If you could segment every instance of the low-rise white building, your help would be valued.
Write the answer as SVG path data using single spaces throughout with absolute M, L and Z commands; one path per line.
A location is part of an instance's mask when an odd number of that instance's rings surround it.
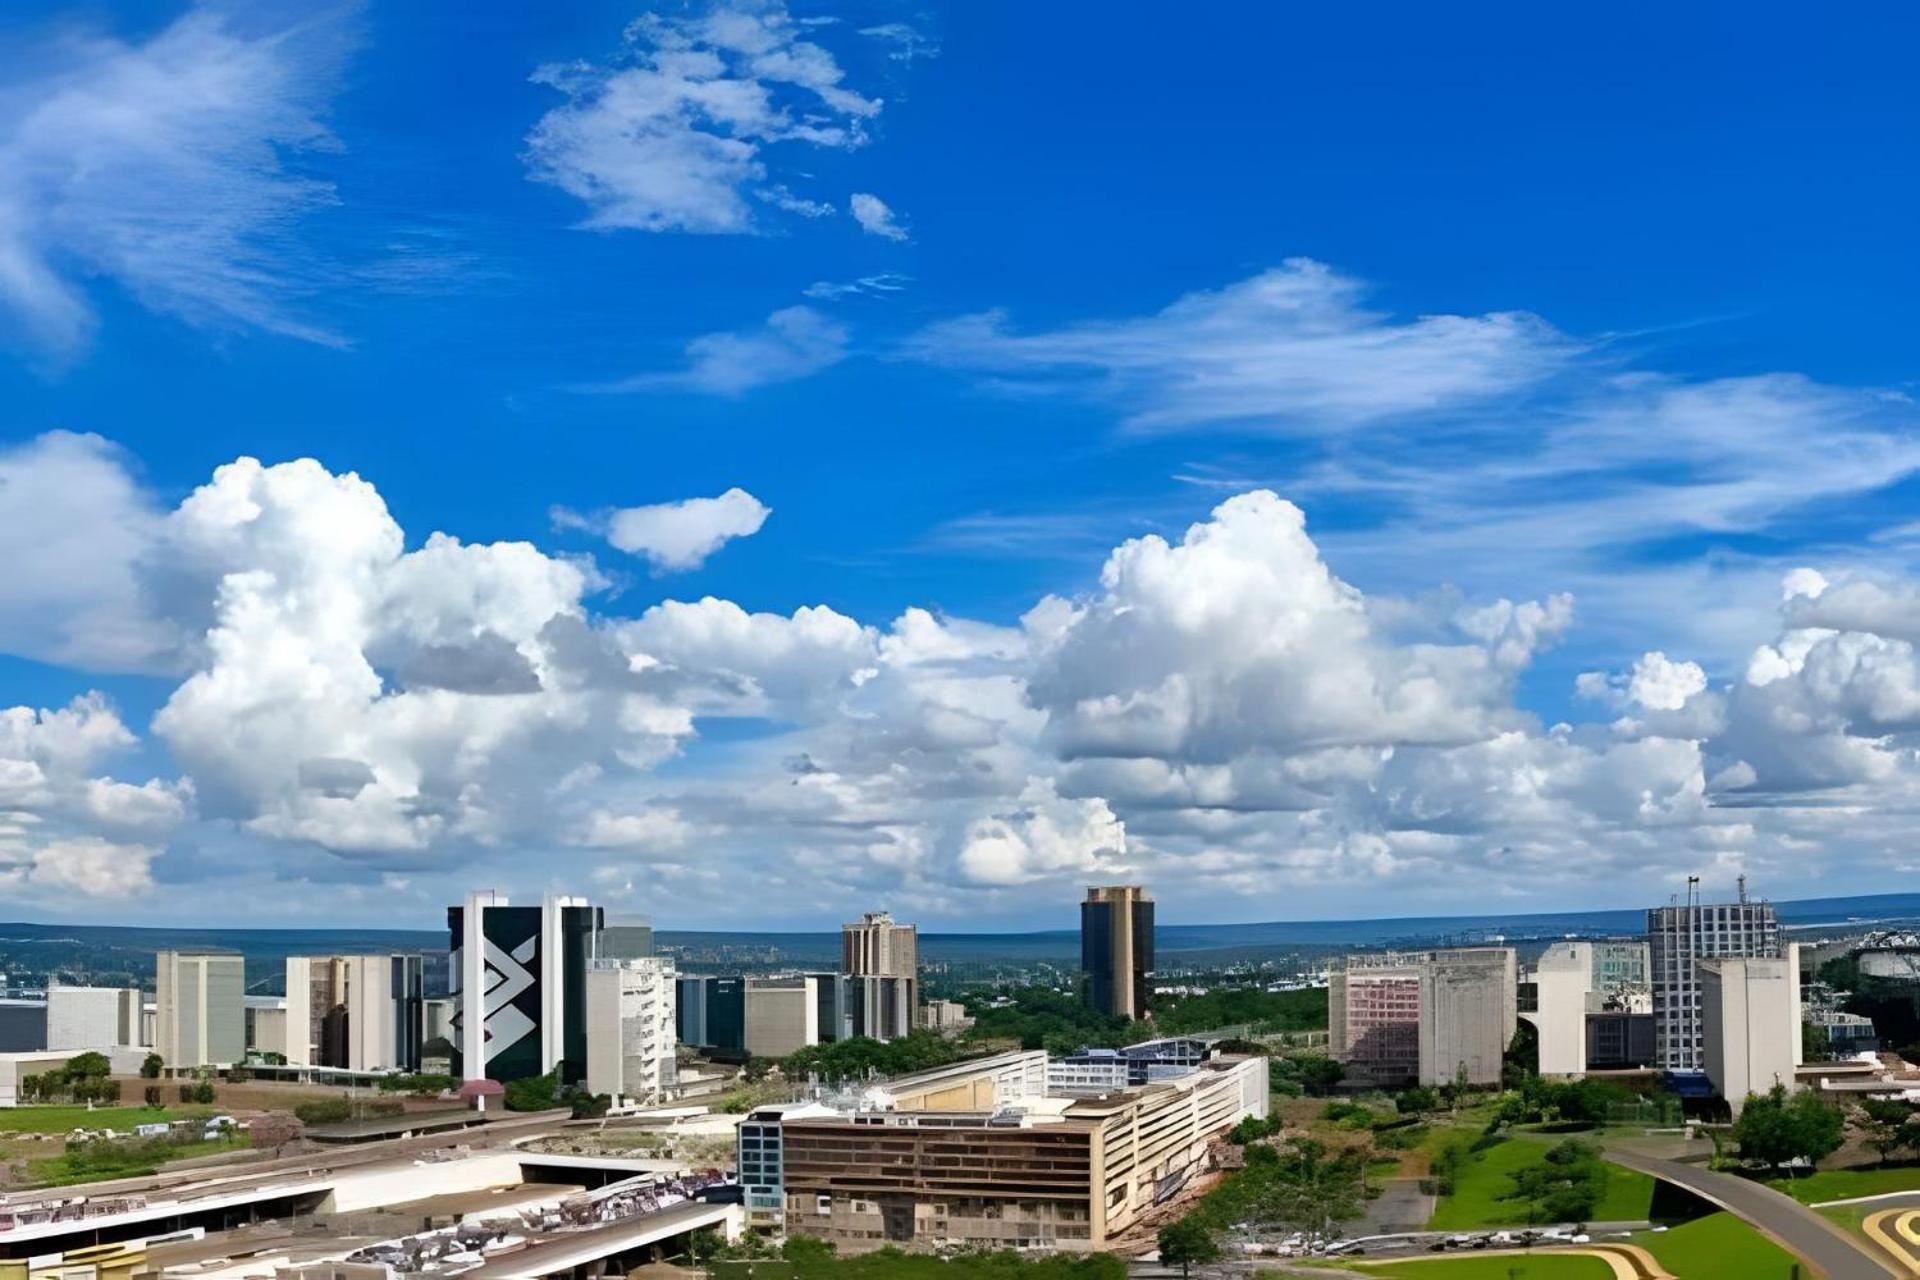
M 47 992 L 47 1049 L 108 1052 L 115 1047 L 143 1046 L 143 993 L 137 988 L 50 985 Z

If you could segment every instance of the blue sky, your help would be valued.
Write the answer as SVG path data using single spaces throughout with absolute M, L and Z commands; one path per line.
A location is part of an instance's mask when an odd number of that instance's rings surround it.
M 342 916 L 404 908 L 421 920 L 468 879 L 592 882 L 677 925 L 740 924 L 738 903 L 689 877 L 704 859 L 748 878 L 828 885 L 765 923 L 821 924 L 880 897 L 945 924 L 1058 924 L 1084 878 L 1165 875 L 1182 919 L 1425 909 L 1490 866 L 1521 907 L 1591 905 L 1595 885 L 1645 877 L 1607 905 L 1658 899 L 1671 875 L 1745 868 L 1789 891 L 1872 891 L 1911 867 L 1891 820 L 1907 795 L 1906 636 L 1879 606 L 1818 627 L 1780 584 L 1797 567 L 1883 603 L 1909 591 L 1916 440 L 1910 327 L 1914 15 L 1889 7 L 1825 17 L 1751 6 L 1579 15 L 1528 7 L 1298 11 L 1252 6 L 1181 15 L 1078 6 L 372 4 L 325 7 L 159 3 L 17 8 L 0 21 L 0 270 L 2 547 L 23 567 L 0 607 L 16 638 L 0 665 L 0 705 L 55 709 L 94 689 L 128 741 L 79 761 L 18 738 L 39 773 L 0 852 L 29 910 L 208 919 L 195 885 L 243 864 L 274 886 L 328 884 Z M 318 707 L 276 777 L 227 775 L 204 734 L 152 720 L 192 682 L 247 684 L 217 656 L 222 575 L 267 567 L 280 548 L 169 533 L 166 514 L 241 456 L 362 477 L 414 551 L 435 531 L 592 567 L 562 607 L 609 636 L 662 601 L 729 601 L 790 628 L 809 605 L 871 632 L 833 666 L 772 667 L 801 646 L 783 633 L 729 665 L 696 630 L 617 644 L 734 694 L 648 701 L 653 747 L 609 737 L 572 763 L 612 791 L 568 809 L 578 776 L 559 768 L 520 827 L 435 809 L 434 830 L 374 831 L 372 789 L 415 818 L 438 787 L 481 809 L 491 774 L 435 776 L 424 747 Z M 1128 538 L 1180 539 L 1219 504 L 1261 489 L 1305 511 L 1305 547 L 1267 506 L 1243 545 L 1273 605 L 1152 673 L 1217 684 L 1181 713 L 1185 731 L 1114 737 L 1049 689 L 1123 708 L 1148 689 L 1125 665 L 1157 645 L 1195 642 L 1181 603 L 1107 563 Z M 352 716 L 412 716 L 395 626 L 437 662 L 458 636 L 504 636 L 557 689 L 546 643 L 471 604 L 396 603 L 387 584 L 358 661 L 384 683 Z M 1355 592 L 1380 664 L 1340 670 L 1280 643 L 1295 579 L 1323 562 Z M 676 566 L 612 537 L 617 513 L 738 490 L 770 516 Z M 1389 692 L 1358 719 L 1225 728 L 1204 708 L 1311 678 L 1311 692 L 1369 683 Z M 940 704 L 997 725 L 940 741 L 944 764 L 856 762 L 846 740 Z M 729 802 L 803 757 L 835 798 L 833 816 L 729 822 Z M 897 673 L 883 646 L 909 608 L 954 631 L 937 691 Z M 172 788 L 154 814 L 102 826 L 87 781 Z M 1516 651 L 1469 611 L 1560 596 Z M 1242 773 L 1325 774 L 1342 751 L 1340 793 L 1254 797 Z M 1797 700 L 1783 711 L 1749 679 L 1757 645 L 1785 654 Z M 312 762 L 347 759 L 376 786 L 312 800 Z M 1020 620 L 1049 595 L 1086 610 L 1070 634 L 1044 637 Z M 271 719 L 287 694 L 253 686 L 198 713 Z M 1630 691 L 1651 652 L 1688 669 L 1652 706 Z M 1226 790 L 1176 803 L 1134 775 L 1149 765 Z M 1170 611 L 1157 641 L 1094 625 L 1141 614 L 1148 596 Z M 1486 761 L 1505 734 L 1573 761 Z M 1525 814 L 1466 804 L 1443 788 L 1532 797 Z M 1399 718 L 1409 678 L 1450 713 Z M 1620 752 L 1674 757 L 1632 788 Z M 1109 688 L 1058 668 L 1071 652 L 1115 674 Z M 850 853 L 849 832 L 881 830 L 894 854 Z M 119 568 L 81 591 L 62 560 Z M 1817 675 L 1823 640 L 1861 687 Z M 644 830 L 626 842 L 580 834 L 624 817 Z M 1645 791 L 1639 810 L 1609 808 L 1592 788 Z M 1786 723 L 1810 739 L 1800 754 L 1766 742 Z M 94 435 L 55 462 L 47 432 Z M 77 474 L 66 501 L 20 500 Z M 101 643 L 103 615 L 137 639 Z M 493 716 L 514 694 L 450 716 Z

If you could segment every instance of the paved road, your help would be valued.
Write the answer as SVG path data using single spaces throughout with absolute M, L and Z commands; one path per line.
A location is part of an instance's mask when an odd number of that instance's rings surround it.
M 1907 1280 L 1904 1273 L 1885 1261 L 1863 1241 L 1857 1240 L 1818 1214 L 1789 1197 L 1750 1180 L 1628 1150 L 1609 1148 L 1605 1156 L 1616 1163 L 1673 1183 L 1738 1216 L 1802 1258 L 1829 1280 Z

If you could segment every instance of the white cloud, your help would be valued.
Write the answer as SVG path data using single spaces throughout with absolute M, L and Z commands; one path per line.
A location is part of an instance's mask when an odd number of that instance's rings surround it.
M 900 62 L 910 62 L 918 57 L 937 57 L 940 51 L 938 43 L 911 25 L 903 22 L 888 22 L 859 29 L 859 34 L 891 45 L 889 57 Z
M 645 557 L 658 573 L 696 570 L 729 541 L 758 533 L 772 510 L 737 486 L 713 498 L 692 498 L 674 502 L 615 509 L 583 516 L 559 507 L 552 513 L 557 525 L 591 531 L 605 537 L 612 546 L 626 553 Z
M 842 150 L 860 147 L 882 103 L 848 88 L 834 54 L 807 38 L 779 0 L 730 0 L 682 17 L 645 14 L 628 27 L 623 61 L 609 68 L 577 63 L 543 65 L 532 79 L 560 92 L 567 101 L 544 115 L 528 136 L 525 158 L 532 178 L 559 187 L 588 205 L 587 228 L 741 234 L 756 230 L 755 200 L 813 215 L 818 203 L 793 194 L 774 166 L 781 154 L 798 146 Z
M 693 834 L 691 826 L 683 820 L 678 812 L 669 807 L 617 814 L 599 810 L 591 814 L 585 828 L 578 837 L 577 843 L 594 848 L 614 848 L 640 852 L 676 850 L 685 846 Z
M 1124 875 L 1125 828 L 1102 799 L 1062 800 L 1055 794 L 1051 781 L 1031 778 L 1016 810 L 979 819 L 969 825 L 957 863 L 964 878 L 979 884 L 1006 886 L 1062 875 Z
M 204 0 L 140 43 L 97 34 L 68 36 L 15 58 L 16 80 L 0 103 L 0 298 L 22 339 L 55 363 L 72 359 L 85 347 L 98 321 L 80 280 L 90 275 L 111 278 L 149 308 L 197 324 L 259 329 L 325 343 L 337 339 L 298 312 L 297 299 L 312 283 L 300 264 L 312 257 L 292 240 L 302 214 L 333 202 L 332 187 L 291 167 L 292 156 L 334 145 L 321 120 L 350 41 L 349 3 L 312 9 L 244 10 Z
M 1331 573 L 1306 533 L 1303 513 L 1268 491 L 1230 498 L 1175 546 L 1154 535 L 1126 542 L 1111 555 L 1101 575 L 1101 590 L 1041 653 L 1030 695 L 1050 716 L 1049 735 L 1067 757 L 1102 756 L 1222 761 L 1252 749 L 1473 741 L 1521 722 L 1512 705 L 1512 674 L 1565 624 L 1570 605 L 1512 607 L 1473 620 L 1480 643 L 1392 646 L 1375 635 L 1360 593 Z
M 1001 313 L 971 316 L 930 326 L 909 343 L 908 353 L 926 361 L 996 375 L 1009 387 L 1084 393 L 1121 405 L 1127 427 L 1157 431 L 1224 423 L 1278 434 L 1352 428 L 1416 414 L 1454 411 L 1534 385 L 1566 365 L 1574 345 L 1535 316 L 1512 312 L 1473 316 L 1432 315 L 1401 321 L 1359 307 L 1360 284 L 1311 259 L 1296 259 L 1224 289 L 1188 294 L 1155 315 L 1122 320 L 1085 322 L 1048 331 L 1015 333 Z
M 1541 727 L 1517 699 L 1538 654 L 1575 630 L 1570 600 L 1475 602 L 1455 591 L 1370 597 L 1334 571 L 1294 505 L 1265 490 L 1232 496 L 1176 540 L 1147 535 L 1120 544 L 1084 591 L 1043 598 L 1014 626 L 908 607 L 883 626 L 819 605 L 776 614 L 717 598 L 661 602 L 630 618 L 596 612 L 597 573 L 524 544 L 408 539 L 371 483 L 307 461 L 268 466 L 243 458 L 145 526 L 131 617 L 185 667 L 145 745 L 166 776 L 117 777 L 142 745 L 102 698 L 0 713 L 0 885 L 36 907 L 113 893 L 189 915 L 200 883 L 215 880 L 280 914 L 425 912 L 476 881 L 527 891 L 606 881 L 638 900 L 671 900 L 690 922 L 793 920 L 875 899 L 941 922 L 1071 902 L 1083 877 L 1138 876 L 1186 919 L 1422 904 L 1423 910 L 1620 900 L 1618 887 L 1741 865 L 1781 894 L 1830 875 L 1854 888 L 1910 861 L 1904 816 L 1920 801 L 1920 662 L 1904 634 L 1908 579 L 1857 579 L 1823 564 L 1824 592 L 1767 593 L 1780 619 L 1742 678 L 1715 683 L 1691 658 L 1648 650 L 1624 672 L 1582 678 L 1614 721 Z
M 8 651 L 32 658 L 100 670 L 144 670 L 163 664 L 168 635 L 142 615 L 138 600 L 137 562 L 156 536 L 162 519 L 129 473 L 126 458 L 98 436 L 54 432 L 0 451 L 0 560 L 9 567 L 0 577 L 0 630 Z M 74 512 L 87 512 L 86 520 L 73 519 Z
M 687 368 L 674 372 L 640 374 L 612 385 L 608 390 L 680 389 L 733 397 L 762 386 L 804 378 L 840 362 L 847 354 L 849 335 L 845 327 L 816 309 L 801 305 L 773 311 L 764 325 L 740 331 L 705 334 L 686 344 Z
M 908 232 L 897 222 L 895 212 L 880 198 L 869 193 L 854 193 L 850 199 L 850 211 L 862 230 L 869 234 L 896 241 L 908 240 Z
M 883 272 L 846 282 L 816 281 L 802 291 L 806 297 L 827 301 L 836 301 L 851 297 L 868 296 L 882 297 L 903 291 L 911 282 L 911 278 L 900 274 Z
M 0 837 L 0 886 L 29 897 L 59 900 L 73 897 L 123 899 L 147 892 L 154 886 L 149 866 L 159 851 L 151 846 L 120 844 L 89 837 L 53 841 L 24 852 Z

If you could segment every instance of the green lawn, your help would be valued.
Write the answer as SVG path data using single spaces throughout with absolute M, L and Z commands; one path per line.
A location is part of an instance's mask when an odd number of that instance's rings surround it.
M 1920 1191 L 1920 1164 L 1884 1168 L 1839 1169 L 1819 1171 L 1798 1177 L 1765 1180 L 1767 1185 L 1807 1204 L 1869 1196 L 1898 1191 Z
M 1462 1255 L 1355 1268 L 1350 1274 L 1357 1276 L 1385 1277 L 1391 1280 L 1612 1280 L 1614 1272 L 1604 1260 L 1589 1256 L 1558 1256 L 1548 1253 L 1536 1253 L 1529 1256 L 1484 1256 Z M 1280 1272 L 1261 1273 L 1278 1277 Z
M 1501 1198 L 1513 1189 L 1512 1172 L 1542 1161 L 1548 1146 L 1536 1141 L 1507 1139 L 1466 1159 L 1457 1175 L 1453 1194 L 1442 1198 L 1427 1226 L 1434 1230 L 1467 1230 L 1524 1224 L 1528 1207 L 1521 1201 Z M 1591 1218 L 1592 1222 L 1647 1220 L 1655 1182 L 1650 1176 L 1609 1165 L 1606 1190 Z
M 1704 1280 L 1709 1277 L 1738 1277 L 1742 1280 L 1786 1280 L 1793 1275 L 1794 1257 L 1736 1217 L 1726 1213 L 1713 1213 L 1658 1234 L 1646 1233 L 1636 1235 L 1632 1242 L 1649 1249 L 1678 1280 Z
M 10 1108 L 0 1108 L 0 1132 L 62 1134 L 79 1127 L 97 1129 L 109 1127 L 119 1130 L 130 1130 L 139 1124 L 169 1122 L 177 1119 L 202 1117 L 214 1113 L 209 1107 L 186 1110 L 171 1108 L 149 1108 L 138 1106 L 102 1107 L 90 1110 L 84 1106 L 68 1105 L 29 1105 Z

